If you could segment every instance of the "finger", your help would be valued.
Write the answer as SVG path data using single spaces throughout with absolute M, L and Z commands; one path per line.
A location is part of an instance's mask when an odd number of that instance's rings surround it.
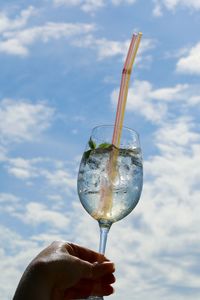
M 110 274 L 114 272 L 115 271 L 115 267 L 113 263 L 111 262 L 105 262 L 101 263 L 98 263 L 94 264 L 93 271 L 93 279 L 97 279 L 106 275 L 106 274 Z
M 101 279 L 102 285 L 109 284 L 113 284 L 116 280 L 114 275 L 112 274 L 107 274 Z
M 90 284 L 90 286 L 86 286 L 80 289 L 76 286 L 68 289 L 65 291 L 63 299 L 65 300 L 72 299 L 87 298 L 91 295 L 92 291 L 92 287 L 93 288 Z
M 103 287 L 107 285 L 110 285 L 114 283 L 115 282 L 115 278 L 113 274 L 109 274 L 97 280 L 86 279 L 82 279 L 74 286 L 78 289 L 83 289 L 84 291 L 85 287 L 91 287 L 91 290 L 93 286 L 97 285 L 101 285 Z
M 110 285 L 103 286 L 99 285 L 98 285 L 94 286 L 94 287 L 91 293 L 91 296 L 108 296 L 114 293 L 114 288 Z
M 81 279 L 94 279 L 92 280 L 98 279 L 102 277 L 107 274 L 112 273 L 115 271 L 115 268 L 113 263 L 109 262 L 98 263 L 92 264 L 85 261 L 81 260 L 77 258 L 78 262 L 77 265 L 79 266 L 80 278 Z
M 115 290 L 111 287 L 113 286 L 107 285 L 102 287 L 102 286 L 96 286 L 90 285 L 92 286 L 87 286 L 83 288 L 79 289 L 77 286 L 69 289 L 65 291 L 64 298 L 64 300 L 73 299 L 86 298 L 90 296 L 107 296 L 113 293 L 114 291 Z
M 65 291 L 58 288 L 54 288 L 52 295 L 51 300 L 56 300 L 79 299 L 80 297 L 85 299 L 86 298 L 90 296 L 94 287 L 93 283 L 91 281 L 90 284 L 85 285 L 79 284 L 65 290 Z
M 70 243 L 66 245 L 67 249 L 71 255 L 73 255 L 80 258 L 80 259 L 93 263 L 99 261 L 110 261 L 102 254 L 98 253 L 94 251 L 80 246 L 72 243 Z

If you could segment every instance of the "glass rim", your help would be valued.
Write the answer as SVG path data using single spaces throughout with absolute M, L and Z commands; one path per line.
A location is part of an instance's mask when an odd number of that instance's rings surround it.
M 114 129 L 114 126 L 116 125 L 112 124 L 101 124 L 103 125 L 98 125 L 92 128 L 91 134 L 97 129 L 103 127 L 101 128 L 106 127 L 108 128 L 109 127 Z M 139 133 L 135 130 L 131 128 L 126 126 L 122 126 L 122 130 L 124 129 L 129 131 L 133 133 L 139 138 Z

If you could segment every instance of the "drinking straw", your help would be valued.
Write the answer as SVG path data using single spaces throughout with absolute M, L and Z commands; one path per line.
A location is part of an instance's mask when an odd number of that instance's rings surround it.
M 136 56 L 139 46 L 141 40 L 142 34 L 140 31 L 138 34 L 133 34 L 132 38 L 127 55 L 122 73 L 119 96 L 118 101 L 116 116 L 113 135 L 112 142 L 112 144 L 116 146 L 118 148 L 120 144 L 120 142 L 122 130 L 124 118 L 125 110 L 127 99 L 129 84 L 131 74 L 134 61 L 135 61 Z
M 134 63 L 139 46 L 141 40 L 142 34 L 140 31 L 138 34 L 133 34 L 124 66 L 122 71 L 122 75 L 119 94 L 117 109 L 114 128 L 112 140 L 112 143 L 115 147 L 111 153 L 107 168 L 109 176 L 111 182 L 113 182 L 116 177 L 117 173 L 116 167 L 117 163 L 118 151 L 120 144 L 122 130 L 126 105 L 128 92 L 129 83 L 132 70 L 133 64 Z M 112 186 L 107 181 L 102 182 L 100 199 L 101 198 L 100 204 L 97 210 L 93 215 L 94 217 L 101 218 L 107 218 L 111 212 L 112 206 Z
M 116 167 L 118 152 L 119 146 L 120 148 L 120 143 L 124 118 L 125 111 L 127 99 L 129 83 L 132 70 L 133 64 L 134 63 L 139 46 L 141 40 L 142 34 L 140 31 L 138 34 L 134 33 L 130 44 L 128 52 L 122 72 L 122 76 L 121 81 L 118 102 L 116 116 L 113 134 L 112 140 L 112 144 L 116 147 L 111 154 L 109 162 L 108 169 L 109 176 L 112 182 L 114 180 L 117 174 L 116 173 Z

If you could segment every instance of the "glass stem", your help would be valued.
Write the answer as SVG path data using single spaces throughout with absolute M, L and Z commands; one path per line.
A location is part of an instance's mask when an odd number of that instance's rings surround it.
M 104 254 L 105 254 L 106 245 L 108 233 L 112 224 L 110 223 L 99 221 L 100 233 L 100 240 L 99 249 L 99 253 Z
M 112 224 L 112 223 L 105 221 L 99 220 L 100 236 L 99 253 L 104 254 L 105 254 L 105 251 L 107 239 L 108 233 Z M 92 300 L 104 300 L 104 298 L 103 297 L 95 296 L 91 296 L 87 299 Z M 99 260 L 98 262 L 100 263 L 103 262 Z

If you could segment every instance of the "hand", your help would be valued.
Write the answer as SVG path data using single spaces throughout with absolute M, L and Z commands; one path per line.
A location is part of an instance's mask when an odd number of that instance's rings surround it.
M 58 241 L 60 242 L 54 242 L 40 253 L 30 264 L 23 275 L 15 294 L 13 300 L 64 300 L 86 298 L 91 295 L 96 296 L 103 296 L 113 294 L 113 289 L 111 285 L 116 280 L 113 274 L 115 266 L 102 255 L 90 250 L 71 243 L 67 243 Z M 96 263 L 100 261 L 102 263 Z

